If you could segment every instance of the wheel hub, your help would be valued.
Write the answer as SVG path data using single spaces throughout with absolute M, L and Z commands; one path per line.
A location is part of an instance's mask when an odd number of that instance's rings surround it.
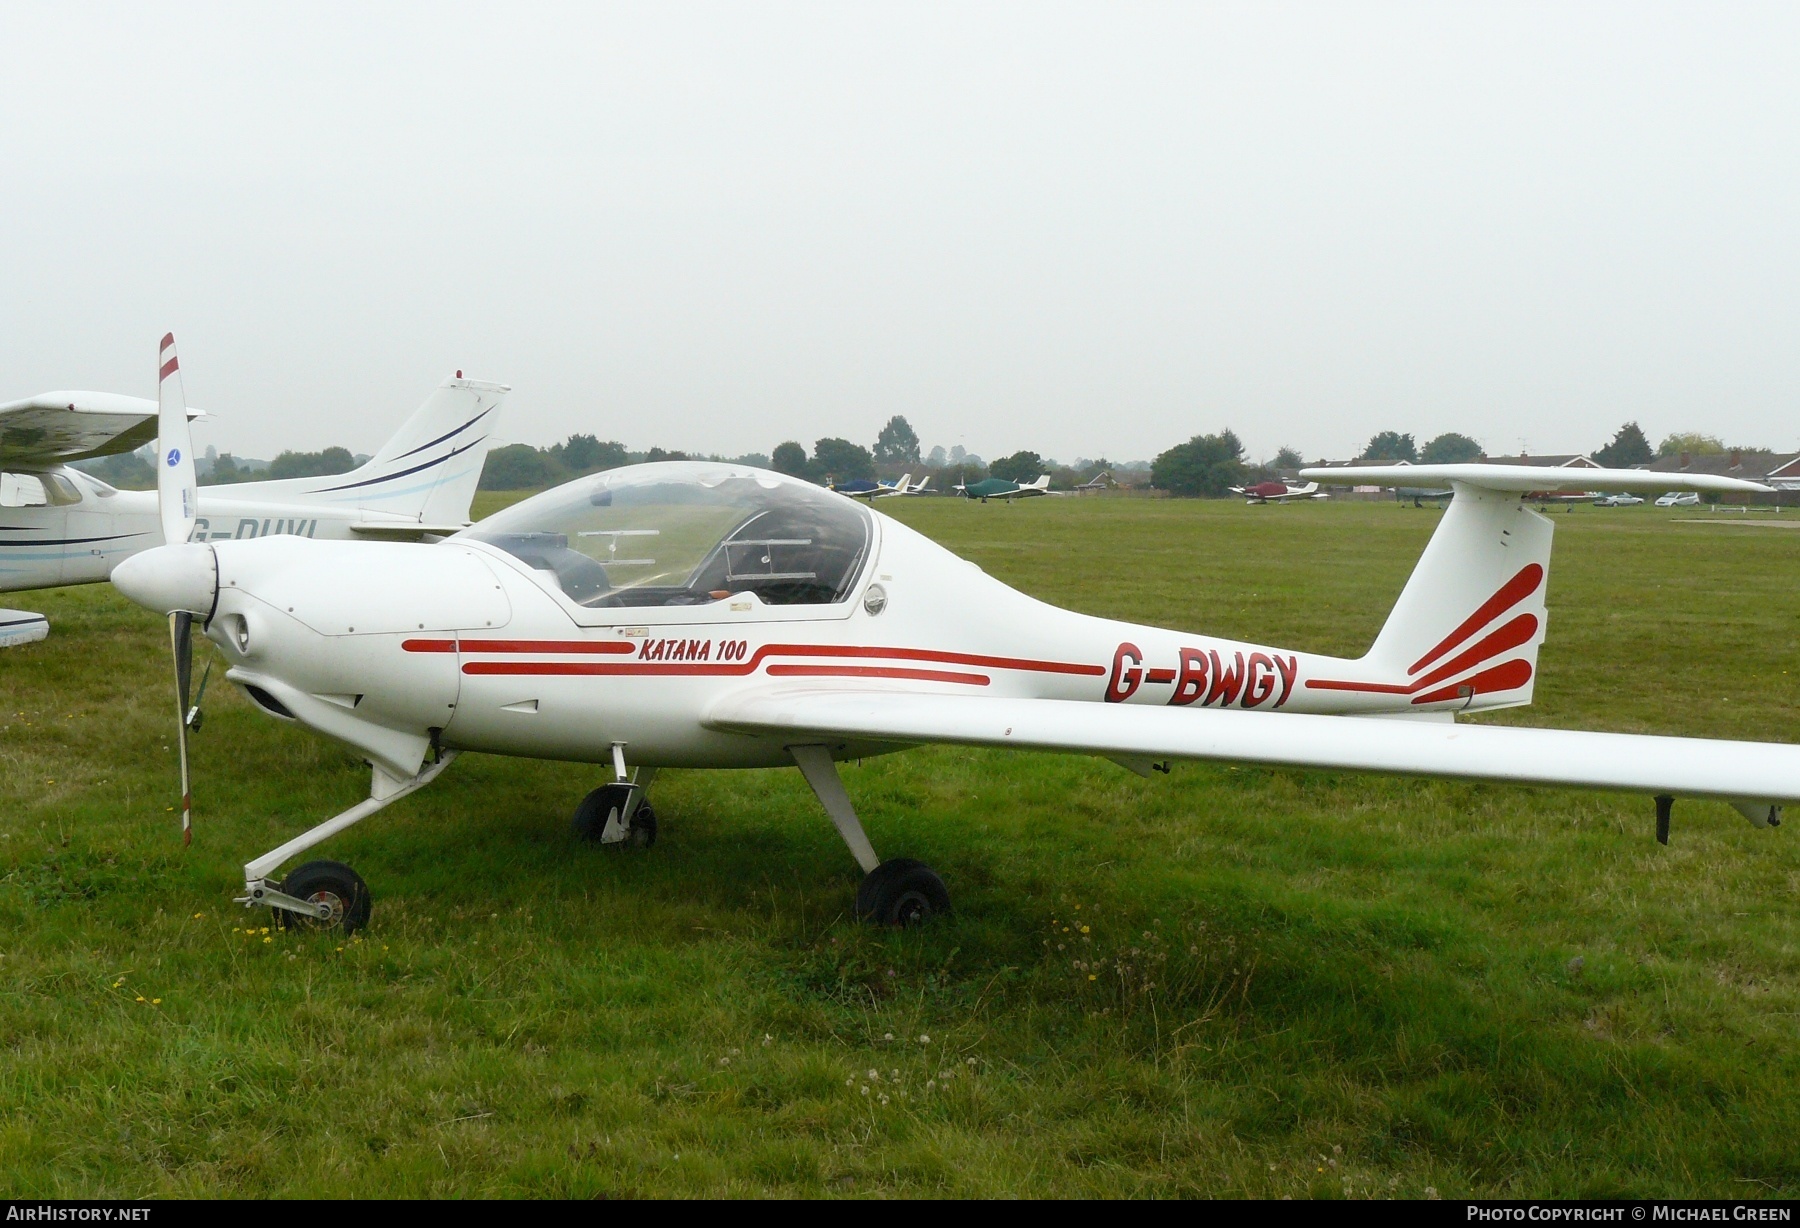
M 322 889 L 312 893 L 306 897 L 309 903 L 327 905 L 330 911 L 328 915 L 318 919 L 326 927 L 335 926 L 341 922 L 344 914 L 344 901 L 337 893 Z

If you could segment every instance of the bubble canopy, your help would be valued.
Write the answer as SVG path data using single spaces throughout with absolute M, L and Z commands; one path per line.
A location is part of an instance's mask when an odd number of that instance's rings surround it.
M 665 462 L 615 469 L 563 485 L 508 508 L 456 535 L 456 539 L 482 542 L 514 555 L 579 605 L 591 608 L 695 606 L 749 593 L 767 605 L 827 605 L 847 599 L 874 541 L 872 513 L 846 498 L 786 476 L 746 467 L 698 462 Z

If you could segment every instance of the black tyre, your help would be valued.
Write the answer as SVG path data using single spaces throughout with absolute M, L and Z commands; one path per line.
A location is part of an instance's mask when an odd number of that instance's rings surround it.
M 584 797 L 575 809 L 571 826 L 577 838 L 598 844 L 612 815 L 628 805 L 633 789 L 616 783 L 597 788 Z M 644 848 L 654 844 L 657 832 L 656 817 L 647 799 L 641 799 L 632 818 L 627 839 L 634 847 Z
M 329 918 L 310 918 L 281 909 L 274 909 L 279 926 L 285 929 L 341 930 L 347 936 L 367 926 L 372 908 L 372 898 L 366 883 L 352 868 L 334 861 L 317 860 L 299 866 L 285 877 L 279 889 L 284 893 L 310 902 L 328 904 L 332 910 Z
M 657 836 L 657 820 L 653 809 L 647 799 L 640 802 L 631 820 L 628 840 L 635 848 L 648 848 L 654 844 Z
M 857 892 L 856 911 L 858 918 L 878 925 L 908 928 L 925 924 L 935 917 L 950 912 L 949 893 L 941 879 L 925 864 L 914 859 L 896 858 L 882 863 L 865 877 Z

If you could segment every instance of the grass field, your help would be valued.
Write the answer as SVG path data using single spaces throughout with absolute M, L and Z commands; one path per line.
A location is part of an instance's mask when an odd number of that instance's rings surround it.
M 847 919 L 858 872 L 796 772 L 664 773 L 654 791 L 663 834 L 651 851 L 580 847 L 567 832 L 568 811 L 601 774 L 579 766 L 465 756 L 435 785 L 320 849 L 359 868 L 376 892 L 374 923 L 361 942 L 280 934 L 230 904 L 245 860 L 364 795 L 368 773 L 344 751 L 262 717 L 229 688 L 214 688 L 196 748 L 196 838 L 184 852 L 177 833 L 166 639 L 162 624 L 101 586 L 22 596 L 54 622 L 50 641 L 0 655 L 0 1187 L 7 1196 L 564 1195 L 1800 1195 L 1800 832 L 1755 830 L 1721 804 L 1678 804 L 1672 845 L 1656 845 L 1649 799 L 1194 765 L 1146 782 L 1103 761 L 938 748 L 872 761 L 844 773 L 878 849 L 928 860 L 950 883 L 958 914 L 921 933 L 874 932 Z M 1800 651 L 1800 531 L 1773 518 L 1581 508 L 1557 520 L 1538 704 L 1495 718 L 1540 725 L 1793 740 Z M 948 500 L 891 501 L 895 514 L 1033 595 L 1089 612 L 1353 654 L 1370 642 L 1439 514 L 1382 503 L 1270 507 L 1116 498 L 980 506 Z

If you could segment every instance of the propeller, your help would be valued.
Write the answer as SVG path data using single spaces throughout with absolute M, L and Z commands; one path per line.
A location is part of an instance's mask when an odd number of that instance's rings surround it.
M 165 546 L 186 543 L 194 527 L 197 513 L 197 480 L 183 388 L 173 333 L 164 336 L 159 353 L 157 494 Z M 191 844 L 191 797 L 188 743 L 191 716 L 189 702 L 191 677 L 193 612 L 175 609 L 169 615 L 176 698 L 177 733 L 180 767 L 182 832 L 184 845 Z

